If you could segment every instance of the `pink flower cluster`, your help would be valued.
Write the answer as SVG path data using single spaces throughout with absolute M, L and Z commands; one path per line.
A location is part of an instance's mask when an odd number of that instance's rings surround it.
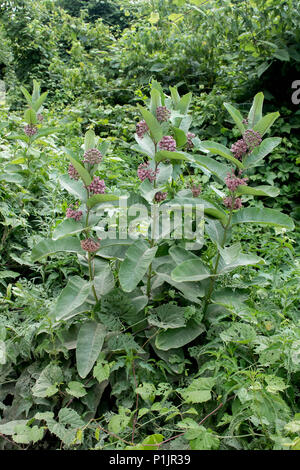
M 167 194 L 168 193 L 159 191 L 155 194 L 154 198 L 156 202 L 161 202 L 166 199 L 167 195 Z
M 176 142 L 173 137 L 169 136 L 165 136 L 160 140 L 159 144 L 159 148 L 162 150 L 165 150 L 173 152 L 174 151 L 176 151 Z
M 27 125 L 24 127 L 24 131 L 26 135 L 30 137 L 35 135 L 37 132 L 37 127 L 32 125 Z
M 68 173 L 71 179 L 78 180 L 80 176 L 76 169 L 75 168 L 71 163 L 68 168 Z
M 94 239 L 88 238 L 84 240 L 80 241 L 82 249 L 88 252 L 97 252 L 100 247 L 100 243 L 93 240 Z
M 92 183 L 87 187 L 91 193 L 96 194 L 104 194 L 106 189 L 106 186 L 104 180 L 100 180 L 100 178 L 96 176 L 93 179 Z
M 242 157 L 247 153 L 251 152 L 258 146 L 259 146 L 262 141 L 262 139 L 259 133 L 251 129 L 249 129 L 244 132 L 243 137 L 243 138 L 239 140 L 234 144 L 231 147 L 231 152 L 234 154 L 235 158 L 242 160 Z
M 156 116 L 158 121 L 161 122 L 168 121 L 169 117 L 170 117 L 171 113 L 165 106 L 158 106 L 156 109 Z
M 80 220 L 82 217 L 82 211 L 80 211 L 74 210 L 73 206 L 71 205 L 68 209 L 67 207 L 66 216 L 68 218 L 72 218 L 76 221 L 80 221 Z
M 247 177 L 243 178 L 240 177 L 242 173 L 243 172 L 239 171 L 239 176 L 236 176 L 234 172 L 234 170 L 232 170 L 232 174 L 228 173 L 227 177 L 225 178 L 225 182 L 228 188 L 231 192 L 235 192 L 239 185 L 247 185 L 248 178 Z
M 234 157 L 241 160 L 244 154 L 246 154 L 248 150 L 248 147 L 246 143 L 243 139 L 241 139 L 231 146 L 231 151 L 234 155 Z
M 136 129 L 136 133 L 138 136 L 138 137 L 142 139 L 144 136 L 149 130 L 149 128 L 145 120 L 143 120 L 138 123 L 137 122 Z
M 241 198 L 237 198 L 235 199 L 231 196 L 229 196 L 223 199 L 223 201 L 224 205 L 229 209 L 239 209 L 242 207 L 242 203 Z
M 245 142 L 248 148 L 248 151 L 252 151 L 255 147 L 259 146 L 262 141 L 262 139 L 261 135 L 257 132 L 251 129 L 247 129 L 243 135 L 243 139 Z
M 85 163 L 89 163 L 90 165 L 94 165 L 100 163 L 102 159 L 102 155 L 100 151 L 99 150 L 95 148 L 91 148 L 84 153 L 83 158 L 83 162 Z
M 148 179 L 151 183 L 156 180 L 156 176 L 159 172 L 159 170 L 152 170 L 149 165 L 149 162 L 145 162 L 145 163 L 140 164 L 137 171 L 138 176 L 141 181 L 143 181 L 146 179 Z
M 188 132 L 187 135 L 187 149 L 190 150 L 194 147 L 194 145 L 192 141 L 192 140 L 195 136 L 196 135 L 190 132 Z

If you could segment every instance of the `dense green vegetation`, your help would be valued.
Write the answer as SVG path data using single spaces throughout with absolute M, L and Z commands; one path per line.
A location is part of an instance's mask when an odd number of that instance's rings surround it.
M 300 400 L 298 384 L 300 373 L 299 277 L 299 208 L 295 200 L 299 192 L 300 104 L 292 97 L 300 72 L 300 9 L 297 0 L 151 0 L 75 0 L 5 0 L 0 2 L 0 303 L 0 449 L 87 449 L 300 450 Z M 170 214 L 170 204 L 175 204 L 183 217 L 170 216 L 171 230 L 155 235 Z M 119 237 L 126 215 L 132 233 Z M 196 205 L 203 207 L 203 225 L 197 218 Z

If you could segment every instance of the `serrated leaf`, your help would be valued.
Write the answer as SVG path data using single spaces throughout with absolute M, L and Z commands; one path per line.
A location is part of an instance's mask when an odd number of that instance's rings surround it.
M 187 403 L 202 403 L 211 400 L 211 391 L 216 381 L 212 378 L 199 378 L 193 380 L 191 384 L 185 389 L 180 389 L 179 392 L 183 399 Z
M 66 390 L 66 392 L 73 396 L 77 398 L 80 398 L 86 395 L 87 393 L 85 389 L 83 384 L 79 382 L 75 381 L 72 381 L 68 383 L 68 387 Z
M 37 397 L 49 397 L 57 393 L 59 384 L 63 381 L 63 377 L 61 369 L 57 365 L 53 364 L 49 364 L 41 373 L 36 383 L 33 387 L 32 390 L 33 395 Z

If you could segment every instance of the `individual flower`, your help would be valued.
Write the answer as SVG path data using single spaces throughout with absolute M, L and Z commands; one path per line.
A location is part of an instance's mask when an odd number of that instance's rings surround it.
M 149 130 L 149 128 L 145 120 L 143 120 L 138 123 L 137 122 L 136 128 L 136 132 L 138 136 L 138 137 L 142 139 L 144 136 Z
M 248 178 L 247 177 L 243 178 L 240 177 L 242 173 L 243 172 L 239 171 L 239 176 L 236 176 L 234 172 L 234 170 L 232 170 L 232 174 L 228 173 L 227 177 L 225 178 L 225 182 L 228 188 L 231 192 L 235 192 L 239 185 L 247 185 Z
M 90 238 L 88 238 L 84 240 L 80 241 L 82 249 L 88 252 L 95 252 L 99 250 L 100 246 L 100 242 L 97 242 Z
M 229 196 L 223 199 L 224 206 L 225 205 L 228 209 L 232 210 L 233 209 L 239 209 L 242 207 L 242 203 L 241 198 L 237 198 L 235 199 L 231 196 Z
M 166 199 L 167 195 L 167 194 L 168 193 L 159 191 L 155 194 L 154 198 L 156 202 L 161 202 Z
M 252 152 L 251 151 L 258 146 L 259 146 L 262 141 L 262 139 L 261 135 L 257 132 L 251 129 L 247 129 L 243 135 L 243 139 L 246 144 L 248 148 L 248 151 Z
M 27 125 L 24 127 L 24 131 L 26 135 L 30 137 L 35 135 L 36 134 L 38 129 L 37 128 L 36 126 L 31 125 Z
M 247 143 L 243 140 L 245 139 L 241 139 L 231 146 L 231 151 L 236 159 L 240 159 L 241 160 L 243 156 L 247 153 L 248 149 Z
M 84 153 L 83 158 L 83 162 L 85 163 L 89 163 L 90 165 L 94 165 L 100 163 L 102 159 L 102 155 L 100 151 L 99 150 L 95 148 L 91 148 Z
M 188 132 L 187 135 L 187 149 L 190 150 L 194 147 L 194 145 L 192 141 L 192 140 L 195 136 L 196 135 L 190 132 Z
M 82 211 L 74 210 L 73 206 L 71 205 L 68 209 L 67 207 L 66 216 L 68 218 L 72 218 L 76 221 L 80 221 L 80 220 L 82 217 Z
M 242 122 L 242 124 L 247 125 L 249 124 L 248 119 L 243 119 Z
M 138 168 L 137 173 L 140 180 L 143 181 L 146 179 L 148 179 L 151 183 L 156 179 L 156 175 L 157 175 L 159 171 L 158 169 L 154 170 L 151 169 L 149 165 L 149 162 L 144 162 L 146 163 L 141 163 Z
M 71 163 L 68 168 L 68 173 L 71 179 L 78 180 L 80 176 L 76 169 L 75 168 Z
M 104 180 L 99 180 L 101 179 L 97 176 L 94 176 L 92 183 L 87 187 L 90 192 L 94 194 L 104 194 L 106 189 L 106 186 Z
M 170 117 L 171 113 L 165 106 L 158 106 L 156 109 L 156 116 L 158 121 L 161 122 L 168 121 L 169 117 Z
M 159 144 L 159 148 L 162 150 L 172 151 L 176 151 L 176 142 L 173 137 L 169 136 L 165 136 L 160 140 Z

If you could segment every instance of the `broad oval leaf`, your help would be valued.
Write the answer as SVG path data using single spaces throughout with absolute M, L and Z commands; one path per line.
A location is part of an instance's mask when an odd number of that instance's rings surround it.
M 37 261 L 44 257 L 55 253 L 61 251 L 78 253 L 85 254 L 81 247 L 80 242 L 77 238 L 72 238 L 70 239 L 58 239 L 60 240 L 45 239 L 40 242 L 34 247 L 32 251 L 31 258 L 33 262 Z
M 242 121 L 243 121 L 243 117 L 238 109 L 237 109 L 229 103 L 226 103 L 225 101 L 224 106 L 231 116 L 237 126 L 242 134 L 245 132 L 245 127 Z
M 216 154 L 221 156 L 225 158 L 235 164 L 239 169 L 243 169 L 244 167 L 243 163 L 236 159 L 233 155 L 231 151 L 225 146 L 219 143 L 214 142 L 210 141 L 203 141 L 202 143 L 201 141 L 201 146 L 208 150 L 213 154 Z
M 280 192 L 279 188 L 278 188 L 274 186 L 264 186 L 266 185 L 256 187 L 244 186 L 240 185 L 237 189 L 237 194 L 240 195 L 248 195 L 265 196 L 274 197 L 278 196 Z
M 119 199 L 119 196 L 117 196 L 113 194 L 96 194 L 94 195 L 88 199 L 87 204 L 88 208 L 90 209 L 94 207 L 96 205 L 104 202 L 115 201 Z
M 252 151 L 250 155 L 245 158 L 243 162 L 244 164 L 245 169 L 251 168 L 257 166 L 262 159 L 266 156 L 273 151 L 273 149 L 279 145 L 282 139 L 274 137 L 275 138 L 268 138 L 264 139 L 260 145 Z
M 64 175 L 59 177 L 59 181 L 62 187 L 68 191 L 71 194 L 77 198 L 84 202 L 87 200 L 87 192 L 85 188 L 83 187 L 82 182 L 74 180 L 71 180 L 68 175 Z
M 285 228 L 289 230 L 294 230 L 294 223 L 292 219 L 288 216 L 275 209 L 263 208 L 262 209 L 249 207 L 251 208 L 247 208 L 241 209 L 233 214 L 232 219 L 232 224 L 249 223 L 265 224 Z
M 151 263 L 155 256 L 158 247 L 149 248 L 149 244 L 143 240 L 138 240 L 132 244 L 127 251 L 126 256 L 120 268 L 119 274 L 119 278 L 122 289 L 126 292 L 131 292 L 138 284 L 144 276 Z
M 157 143 L 161 140 L 163 136 L 163 132 L 162 128 L 160 124 L 154 115 L 146 109 L 138 105 L 138 107 L 141 113 L 149 128 L 155 142 L 156 143 Z
M 68 153 L 66 155 L 69 160 L 79 174 L 85 185 L 85 186 L 89 186 L 91 184 L 92 180 L 90 175 L 86 169 L 74 158 Z
M 88 297 L 91 291 L 91 283 L 83 280 L 80 276 L 74 276 L 69 279 L 68 283 L 64 289 L 63 289 L 58 298 L 55 306 L 55 310 L 56 320 L 60 320 L 69 315 L 69 313 L 81 306 L 85 301 Z
M 106 333 L 104 326 L 102 324 L 92 321 L 88 321 L 83 324 L 80 329 L 78 335 L 76 351 L 76 358 L 77 370 L 81 378 L 85 378 L 91 370 L 99 355 L 102 349 Z
M 275 121 L 280 115 L 280 113 L 278 112 L 274 112 L 266 115 L 254 126 L 254 131 L 258 132 L 262 137 L 270 128 Z
M 175 152 L 164 150 L 160 150 L 162 151 L 158 151 L 155 155 L 155 161 L 157 162 L 161 162 L 165 160 L 176 161 L 190 161 L 190 158 L 186 153 L 182 152 Z
M 52 236 L 53 240 L 57 240 L 65 237 L 70 236 L 76 233 L 79 233 L 86 229 L 86 228 L 82 223 L 78 222 L 73 219 L 66 219 L 56 227 L 54 231 Z
M 207 278 L 211 276 L 211 274 L 209 270 L 200 259 L 192 259 L 183 262 L 176 267 L 171 273 L 171 277 L 174 281 L 178 282 L 191 281 L 200 281 Z
M 199 335 L 205 331 L 204 325 L 198 323 L 192 319 L 187 324 L 185 327 L 173 329 L 169 329 L 158 334 L 156 338 L 155 343 L 156 348 L 166 351 L 170 349 L 179 348 L 189 343 L 199 336 Z

